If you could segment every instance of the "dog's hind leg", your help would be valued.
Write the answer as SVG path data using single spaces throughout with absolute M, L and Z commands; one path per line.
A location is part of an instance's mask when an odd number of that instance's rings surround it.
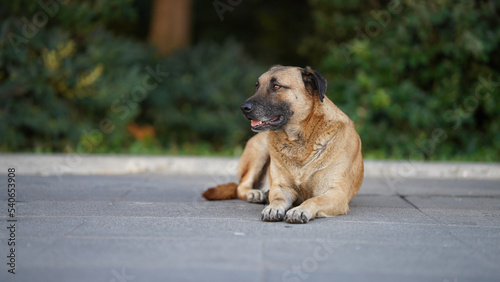
M 236 198 L 250 202 L 257 203 L 264 203 L 268 201 L 266 187 L 265 183 L 270 160 L 269 151 L 267 141 L 267 133 L 259 133 L 251 138 L 246 145 L 238 166 L 238 174 L 239 184 L 233 183 L 223 184 L 207 190 L 201 195 L 208 200 L 224 200 Z
M 268 187 L 266 184 L 268 170 L 270 159 L 269 150 L 267 140 L 267 133 L 259 133 L 253 137 L 247 142 L 238 167 L 238 172 L 239 184 L 237 188 L 237 197 L 242 200 L 255 203 L 263 203 L 267 201 Z

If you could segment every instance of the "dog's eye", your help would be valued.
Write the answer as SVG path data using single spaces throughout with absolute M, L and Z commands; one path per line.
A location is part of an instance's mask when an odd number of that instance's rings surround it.
M 273 87 L 274 90 L 277 90 L 281 88 L 281 86 L 277 84 L 274 84 Z
M 259 87 L 259 83 L 258 80 L 255 84 L 255 87 L 258 88 Z

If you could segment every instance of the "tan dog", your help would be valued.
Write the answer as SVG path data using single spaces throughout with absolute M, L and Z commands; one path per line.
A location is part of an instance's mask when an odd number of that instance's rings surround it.
M 235 198 L 261 204 L 266 201 L 266 191 L 262 187 L 267 174 L 269 186 L 269 204 L 262 212 L 262 221 L 280 221 L 284 219 L 290 223 L 306 223 L 314 218 L 346 214 L 349 209 L 348 204 L 358 191 L 362 183 L 364 171 L 361 149 L 361 141 L 355 129 L 353 121 L 346 115 L 325 96 L 327 82 L 319 73 L 309 68 L 273 66 L 270 70 L 260 76 L 256 84 L 256 93 L 241 106 L 243 113 L 251 122 L 252 131 L 260 132 L 247 142 L 238 169 L 239 185 L 232 183 L 218 186 L 207 190 L 202 196 L 209 200 L 218 200 Z

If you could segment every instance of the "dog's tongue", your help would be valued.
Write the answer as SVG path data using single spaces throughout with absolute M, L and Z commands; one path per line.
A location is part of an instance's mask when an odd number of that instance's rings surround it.
M 251 126 L 254 127 L 260 124 L 261 122 L 257 120 L 251 120 Z

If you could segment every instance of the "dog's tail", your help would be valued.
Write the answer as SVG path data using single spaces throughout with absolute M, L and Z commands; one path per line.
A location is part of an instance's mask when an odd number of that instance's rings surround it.
M 236 199 L 237 197 L 237 189 L 238 185 L 235 183 L 227 183 L 229 184 L 225 184 L 219 185 L 215 187 L 207 189 L 202 195 L 205 199 L 210 200 L 221 200 Z

